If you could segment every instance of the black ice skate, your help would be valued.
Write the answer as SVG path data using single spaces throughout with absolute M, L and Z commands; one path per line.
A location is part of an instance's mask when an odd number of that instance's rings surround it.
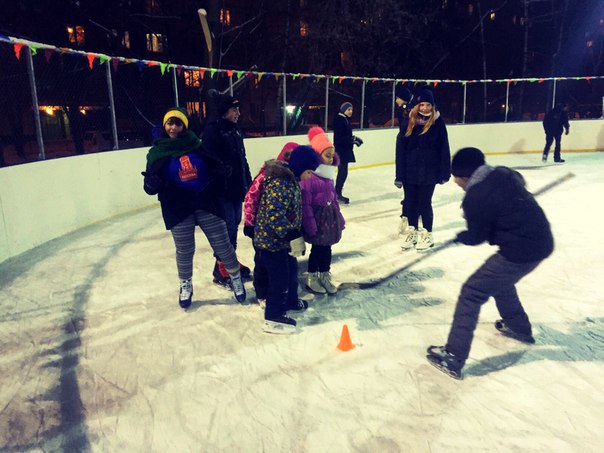
M 307 302 L 303 300 L 299 299 L 298 298 L 297 302 L 290 303 L 287 307 L 287 311 L 296 311 L 300 312 L 305 311 L 308 307 L 309 306 Z
M 186 280 L 181 280 L 180 285 L 179 300 L 179 304 L 181 308 L 186 309 L 190 307 L 192 299 L 193 294 L 192 279 L 184 279 Z
M 445 346 L 430 346 L 427 350 L 428 353 L 426 357 L 431 365 L 453 378 L 459 380 L 463 379 L 461 371 L 465 362 L 458 359 L 453 355 L 447 351 Z
M 519 333 L 514 331 L 506 325 L 504 321 L 500 319 L 494 323 L 495 327 L 499 332 L 505 336 L 527 344 L 534 344 L 536 339 L 530 334 L 525 334 Z
M 267 333 L 278 334 L 292 334 L 296 333 L 296 321 L 293 319 L 285 315 L 280 316 L 276 316 L 265 319 L 263 327 L 263 331 Z

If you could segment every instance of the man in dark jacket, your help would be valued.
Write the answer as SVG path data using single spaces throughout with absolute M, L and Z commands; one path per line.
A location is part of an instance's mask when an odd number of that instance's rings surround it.
M 568 135 L 570 126 L 567 112 L 568 108 L 565 104 L 557 104 L 554 109 L 553 109 L 545 115 L 543 122 L 543 126 L 546 136 L 546 142 L 541 161 L 546 162 L 550 148 L 555 139 L 554 157 L 554 161 L 558 163 L 562 163 L 566 161 L 561 158 L 561 137 L 564 129 L 566 135 Z
M 333 125 L 334 131 L 334 146 L 340 160 L 338 167 L 338 172 L 335 184 L 335 188 L 339 202 L 343 204 L 349 204 L 350 198 L 343 196 L 343 188 L 348 175 L 348 164 L 356 161 L 352 145 L 361 146 L 363 142 L 360 138 L 353 135 L 352 127 L 350 124 L 350 118 L 353 112 L 353 105 L 349 102 L 344 102 L 340 107 L 339 113 L 335 116 Z
M 209 96 L 214 100 L 217 114 L 217 118 L 206 125 L 202 139 L 202 145 L 205 151 L 221 160 L 223 164 L 228 170 L 220 201 L 224 210 L 230 242 L 236 249 L 238 228 L 242 218 L 242 206 L 245 196 L 252 180 L 250 171 L 246 156 L 242 133 L 237 124 L 240 116 L 239 101 L 228 94 L 222 94 L 212 91 Z M 227 284 L 229 276 L 221 262 L 217 261 L 213 273 L 215 283 Z M 249 267 L 241 265 L 241 273 L 244 278 L 249 278 L 251 273 Z
M 458 299 L 450 332 L 445 346 L 430 346 L 427 358 L 435 366 L 455 378 L 461 379 L 461 370 L 468 357 L 481 306 L 492 296 L 502 319 L 495 322 L 496 329 L 506 336 L 525 343 L 534 343 L 531 324 L 517 294 L 515 285 L 519 280 L 532 271 L 553 251 L 554 243 L 548 220 L 533 196 L 526 190 L 523 177 L 517 172 L 507 167 L 492 167 L 485 164 L 483 152 L 475 148 L 463 148 L 457 152 L 452 161 L 452 172 L 455 182 L 466 192 L 462 205 L 467 224 L 467 230 L 459 233 L 456 238 L 457 242 L 467 245 L 477 245 L 487 241 L 491 244 L 499 246 L 498 252 L 491 256 L 464 284 Z

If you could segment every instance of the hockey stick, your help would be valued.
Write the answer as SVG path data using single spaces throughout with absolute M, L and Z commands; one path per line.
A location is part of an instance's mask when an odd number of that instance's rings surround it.
M 443 250 L 449 247 L 455 243 L 455 238 L 446 241 L 429 249 L 413 260 L 412 261 L 382 277 L 360 282 L 343 282 L 338 287 L 339 290 L 350 289 L 370 289 L 388 281 L 397 275 L 434 254 Z M 571 179 L 575 176 L 571 171 L 542 187 L 532 194 L 536 197 L 546 192 Z

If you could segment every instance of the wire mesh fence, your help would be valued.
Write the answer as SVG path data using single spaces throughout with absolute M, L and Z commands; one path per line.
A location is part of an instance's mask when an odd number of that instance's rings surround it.
M 174 105 L 185 106 L 191 118 L 190 128 L 200 135 L 212 111 L 207 94 L 210 88 L 233 93 L 242 104 L 240 124 L 247 138 L 306 134 L 311 127 L 318 125 L 329 130 L 344 101 L 354 105 L 351 120 L 354 129 L 364 129 L 397 127 L 394 103 L 395 86 L 404 84 L 413 92 L 424 85 L 433 90 L 438 110 L 448 124 L 539 120 L 557 102 L 568 103 L 571 119 L 602 118 L 604 77 L 590 77 L 472 81 L 435 81 L 349 77 L 305 74 L 280 74 L 209 69 L 86 53 L 39 44 L 0 39 L 0 157 L 0 167 L 39 160 L 112 150 L 150 146 L 153 140 L 152 128 L 161 122 L 163 111 Z

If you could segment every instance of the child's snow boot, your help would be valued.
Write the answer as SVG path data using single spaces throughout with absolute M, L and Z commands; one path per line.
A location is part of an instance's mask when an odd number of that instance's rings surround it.
M 308 274 L 306 285 L 307 288 L 314 293 L 321 294 L 326 294 L 326 289 L 322 285 L 320 281 L 319 274 L 318 272 L 313 272 Z
M 333 295 L 337 293 L 337 287 L 333 284 L 330 271 L 325 271 L 327 272 L 319 272 L 319 281 L 321 285 L 329 295 Z
M 427 250 L 434 245 L 432 233 L 423 228 L 418 228 L 418 238 L 416 246 L 416 250 L 421 251 Z
M 417 243 L 417 232 L 414 226 L 409 226 L 404 236 L 403 237 L 403 242 L 401 246 L 402 250 L 408 250 L 414 247 Z
M 180 280 L 179 304 L 181 308 L 185 309 L 190 307 L 192 299 L 193 292 L 192 281 L 191 279 Z

